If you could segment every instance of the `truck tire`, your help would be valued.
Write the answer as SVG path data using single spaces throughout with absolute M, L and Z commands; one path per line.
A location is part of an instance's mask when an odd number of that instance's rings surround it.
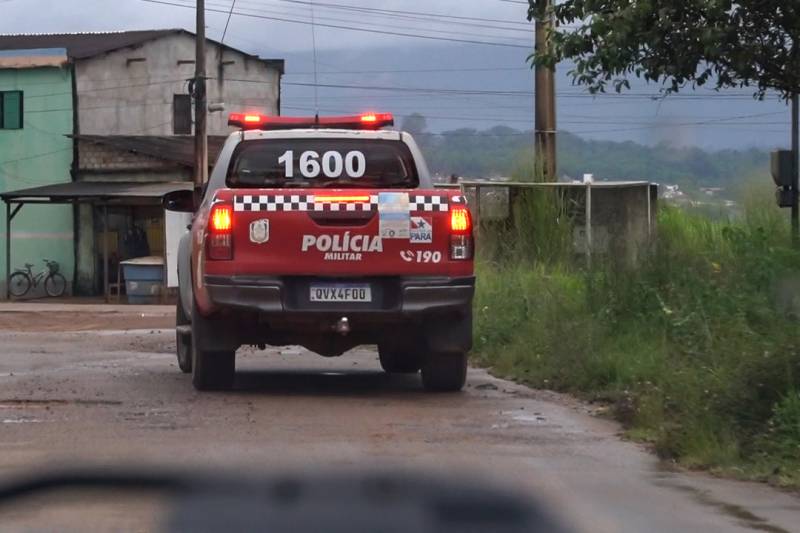
M 182 303 L 179 298 L 176 307 L 176 347 L 178 366 L 183 373 L 192 373 L 192 367 L 191 336 L 185 333 L 186 326 L 190 326 L 191 321 L 183 309 Z
M 414 349 L 407 349 L 403 350 L 380 345 L 378 349 L 380 363 L 383 370 L 388 373 L 411 374 L 419 372 L 421 367 L 420 360 Z
M 433 392 L 453 392 L 460 391 L 466 383 L 467 363 L 467 354 L 462 352 L 460 353 L 432 353 L 427 356 L 423 362 L 421 370 L 423 387 L 428 391 Z
M 193 302 L 191 329 L 192 381 L 195 388 L 200 391 L 215 390 L 229 390 L 233 387 L 235 375 L 235 350 L 209 350 L 206 338 L 215 334 L 215 329 L 224 326 L 224 322 L 202 317 Z

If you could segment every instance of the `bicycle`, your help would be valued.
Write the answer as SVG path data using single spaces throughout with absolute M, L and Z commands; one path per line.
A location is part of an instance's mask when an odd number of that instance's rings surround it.
M 60 266 L 57 262 L 44 259 L 47 268 L 36 274 L 32 272 L 33 264 L 26 263 L 24 269 L 18 269 L 9 277 L 9 292 L 15 297 L 21 297 L 28 293 L 32 288 L 36 288 L 43 280 L 44 289 L 48 296 L 55 297 L 62 296 L 66 289 L 66 280 L 64 276 L 59 273 Z

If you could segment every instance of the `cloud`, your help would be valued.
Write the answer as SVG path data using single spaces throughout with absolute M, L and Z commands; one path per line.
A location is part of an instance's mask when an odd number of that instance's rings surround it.
M 525 42 L 528 37 L 525 32 L 525 5 L 495 0 L 372 0 L 349 0 L 343 1 L 315 0 L 315 20 L 321 25 L 354 27 L 379 31 L 409 33 L 444 38 L 509 42 Z M 12 0 L 4 3 L 0 32 L 11 33 L 96 31 L 177 27 L 194 30 L 194 3 L 190 0 L 163 0 L 177 6 L 146 2 L 142 0 Z M 237 0 L 235 11 L 252 16 L 233 15 L 226 40 L 243 49 L 265 49 L 294 51 L 311 49 L 311 30 L 309 24 L 288 21 L 309 22 L 311 13 L 309 0 Z M 322 50 L 376 46 L 381 47 L 394 46 L 407 48 L 436 41 L 319 26 L 317 30 L 317 46 Z M 232 0 L 212 0 L 207 2 L 207 24 L 209 37 L 220 39 Z M 466 18 L 434 21 L 431 17 L 408 12 L 435 13 Z M 382 13 L 337 8 L 331 5 L 387 10 Z M 486 19 L 518 21 L 516 25 L 481 21 Z M 508 26 L 515 27 L 515 31 L 503 31 Z M 254 17 L 270 17 L 284 20 L 272 20 Z

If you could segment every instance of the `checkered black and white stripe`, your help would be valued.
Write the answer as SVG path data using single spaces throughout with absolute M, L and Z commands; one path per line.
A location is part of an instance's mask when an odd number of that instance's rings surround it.
M 370 195 L 370 202 L 315 202 L 315 195 L 243 195 L 234 197 L 234 211 L 265 211 L 269 212 L 282 211 L 305 211 L 328 212 L 360 212 L 376 210 L 378 206 L 378 195 Z
M 313 208 L 313 195 L 276 195 L 272 196 L 262 195 L 243 195 L 241 196 L 234 196 L 234 211 L 307 211 Z
M 410 211 L 421 211 L 430 212 L 437 211 L 444 212 L 448 210 L 447 197 L 439 196 L 427 196 L 413 195 L 410 197 L 409 208 Z

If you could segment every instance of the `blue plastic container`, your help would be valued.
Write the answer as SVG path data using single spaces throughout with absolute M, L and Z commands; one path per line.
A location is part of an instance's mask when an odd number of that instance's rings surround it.
M 122 268 L 128 302 L 132 304 L 153 304 L 158 303 L 164 286 L 164 262 L 162 257 L 152 256 L 127 260 L 120 263 Z

